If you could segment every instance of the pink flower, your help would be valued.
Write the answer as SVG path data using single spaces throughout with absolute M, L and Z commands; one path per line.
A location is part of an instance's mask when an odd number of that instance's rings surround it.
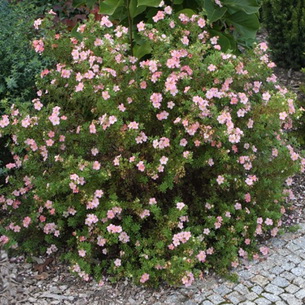
M 96 190 L 95 193 L 95 197 L 100 198 L 104 195 L 104 192 L 101 190 Z
M 150 216 L 150 211 L 146 209 L 142 211 L 139 215 L 140 218 L 142 219 L 148 216 Z
M 102 96 L 104 100 L 108 100 L 110 97 L 109 92 L 107 91 L 103 91 L 102 94 Z
M 93 164 L 93 169 L 95 170 L 99 170 L 101 166 L 101 165 L 98 161 L 94 161 Z
M 91 151 L 92 155 L 95 156 L 99 153 L 99 150 L 96 148 L 92 148 Z
M 260 252 L 264 255 L 267 255 L 269 252 L 269 248 L 264 246 L 263 246 L 259 248 Z
M 187 145 L 188 141 L 184 138 L 180 140 L 180 146 L 186 147 L 185 146 Z
M 154 198 L 150 198 L 149 200 L 149 204 L 152 205 L 157 203 L 157 200 Z
M 200 251 L 198 255 L 196 256 L 199 261 L 201 262 L 205 262 L 206 258 L 206 254 L 205 251 Z
M 134 129 L 134 130 L 138 129 L 139 125 L 140 124 L 134 121 L 132 122 L 130 122 L 128 126 L 129 129 Z
M 62 68 L 61 75 L 63 78 L 69 78 L 71 74 L 71 70 L 63 69 Z
M 183 202 L 178 202 L 176 205 L 177 209 L 182 210 L 185 205 Z
M 84 84 L 81 82 L 79 83 L 78 84 L 75 88 L 75 92 L 83 91 L 84 87 Z
M 206 23 L 206 21 L 202 18 L 200 18 L 197 22 L 198 26 L 201 28 L 205 27 Z
M 169 15 L 172 14 L 172 8 L 170 6 L 166 6 L 164 9 L 164 12 Z
M 105 26 L 109 28 L 113 26 L 113 23 L 109 20 L 109 16 L 103 16 L 100 23 L 101 26 Z
M 23 220 L 23 225 L 25 228 L 29 228 L 28 227 L 31 222 L 31 218 L 27 216 L 27 218 L 26 216 Z
M 269 92 L 265 92 L 265 94 L 264 92 L 262 96 L 263 100 L 268 101 L 270 100 L 271 96 Z
M 54 142 L 52 139 L 48 139 L 47 141 L 46 139 L 46 145 L 49 146 L 53 146 Z
M 89 127 L 89 131 L 91 134 L 95 134 L 96 132 L 96 128 L 94 123 L 91 123 Z
M 166 156 L 162 156 L 160 160 L 159 160 L 161 164 L 165 165 L 166 163 L 167 165 L 168 159 Z
M 78 249 L 79 256 L 84 257 L 86 256 L 86 251 L 83 249 L 79 250 Z
M 119 236 L 119 240 L 123 243 L 126 243 L 130 241 L 130 237 L 128 236 L 126 232 L 121 232 Z
M 273 220 L 269 218 L 266 218 L 265 223 L 267 225 L 273 225 Z
M 144 162 L 142 161 L 140 161 L 137 165 L 138 170 L 142 172 L 144 172 L 145 168 Z
M 126 108 L 123 103 L 119 105 L 118 108 L 121 112 L 123 112 L 127 109 Z
M 145 273 L 141 276 L 140 282 L 143 283 L 144 283 L 149 280 L 149 276 L 150 278 L 149 274 Z
M 259 44 L 259 48 L 263 51 L 267 51 L 268 47 L 267 43 L 265 42 L 263 42 Z
M 157 119 L 159 120 L 163 120 L 167 119 L 167 118 L 169 114 L 168 112 L 164 111 L 162 111 L 162 112 L 156 115 Z
M 279 116 L 280 120 L 285 120 L 287 117 L 288 116 L 286 112 L 283 112 L 279 113 Z
M 139 32 L 146 30 L 145 29 L 145 24 L 142 20 L 141 22 L 137 24 L 137 28 Z
M 42 40 L 34 40 L 32 44 L 35 50 L 35 52 L 40 53 L 42 53 L 44 50 L 44 44 Z
M 154 22 L 158 22 L 160 20 L 164 19 L 165 15 L 163 11 L 158 11 L 156 15 L 152 18 Z
M 4 245 L 9 242 L 9 237 L 8 237 L 5 235 L 1 235 L 0 238 L 0 245 Z
M 208 66 L 208 70 L 211 72 L 215 71 L 217 68 L 215 65 L 211 64 Z
M 150 98 L 151 102 L 152 102 L 154 107 L 156 108 L 160 108 L 162 99 L 162 94 L 160 93 L 153 93 Z
M 223 184 L 225 180 L 226 179 L 222 176 L 220 174 L 216 180 L 219 185 Z
M 122 227 L 120 226 L 116 226 L 112 224 L 111 224 L 107 226 L 107 231 L 110 233 L 121 233 L 122 231 Z
M 117 267 L 121 266 L 121 260 L 120 259 L 116 259 L 114 262 L 114 265 Z
M 40 24 L 41 26 L 42 21 L 43 20 L 39 18 L 35 20 L 34 23 L 34 27 L 35 29 L 39 29 Z
M 189 44 L 189 40 L 187 36 L 183 36 L 183 38 L 181 38 L 181 42 L 185 45 L 188 45 Z
M 245 194 L 245 198 L 244 196 L 246 202 L 249 202 L 247 203 L 251 202 L 251 195 L 249 193 Z
M 98 219 L 96 215 L 94 214 L 88 214 L 85 221 L 85 224 L 89 226 L 93 224 L 98 222 Z

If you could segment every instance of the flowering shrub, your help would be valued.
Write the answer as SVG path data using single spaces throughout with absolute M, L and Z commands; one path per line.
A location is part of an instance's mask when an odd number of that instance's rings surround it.
M 0 240 L 6 247 L 29 252 L 45 252 L 50 255 L 60 249 L 71 264 L 71 270 L 86 280 L 93 277 L 102 284 L 105 276 L 114 281 L 123 277 L 132 277 L 136 283 L 155 285 L 164 280 L 169 283 L 190 285 L 205 270 L 212 267 L 223 273 L 229 266 L 236 266 L 240 257 L 257 256 L 256 240 L 258 236 L 269 233 L 275 237 L 279 229 L 285 201 L 294 195 L 287 189 L 283 189 L 284 182 L 291 184 L 291 176 L 299 169 L 304 170 L 304 160 L 289 143 L 283 130 L 292 127 L 292 117 L 295 112 L 293 97 L 276 83 L 276 78 L 271 71 L 265 44 L 261 44 L 252 52 L 240 57 L 222 52 L 215 37 L 210 39 L 207 30 L 210 24 L 201 16 L 172 15 L 168 8 L 154 16 L 154 25 L 140 23 L 136 26 L 143 39 L 153 42 L 152 58 L 140 61 L 128 54 L 129 49 L 127 27 L 113 25 L 107 16 L 97 23 L 92 19 L 78 27 L 78 31 L 83 37 L 81 42 L 66 33 L 56 33 L 51 28 L 45 37 L 33 43 L 38 53 L 51 53 L 59 59 L 55 69 L 42 71 L 38 83 L 37 98 L 21 108 L 14 104 L 0 120 L 1 135 L 10 135 L 9 145 L 15 162 L 5 165 L 11 172 L 0 197 L 2 211 Z M 52 14 L 41 25 L 48 28 Z M 262 248 L 261 253 L 267 253 L 267 249 Z

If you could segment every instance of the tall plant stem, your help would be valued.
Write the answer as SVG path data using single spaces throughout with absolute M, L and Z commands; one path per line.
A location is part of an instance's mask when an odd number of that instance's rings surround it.
M 130 11 L 130 7 L 129 9 L 130 4 L 130 0 L 127 0 L 127 4 L 128 20 L 128 26 L 129 36 L 131 52 L 131 55 L 133 55 L 133 37 L 132 33 L 133 27 L 133 19 L 131 18 Z

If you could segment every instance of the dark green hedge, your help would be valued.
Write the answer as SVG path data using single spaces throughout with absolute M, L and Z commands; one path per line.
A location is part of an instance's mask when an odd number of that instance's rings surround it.
M 265 23 L 269 36 L 268 38 L 271 50 L 272 48 L 273 59 L 279 66 L 296 69 L 300 69 L 301 67 L 305 67 L 305 0 L 264 0 L 262 10 L 264 23 Z

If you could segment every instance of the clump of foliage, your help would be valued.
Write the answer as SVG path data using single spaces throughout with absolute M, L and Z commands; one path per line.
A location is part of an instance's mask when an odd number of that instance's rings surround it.
M 37 97 L 29 103 L 13 105 L 0 120 L 0 133 L 10 137 L 8 142 L 14 161 L 5 165 L 9 172 L 7 183 L 1 191 L 0 241 L 7 249 L 30 253 L 46 253 L 50 255 L 59 250 L 66 253 L 62 256 L 70 262 L 71 270 L 87 281 L 93 276 L 102 285 L 105 275 L 112 282 L 127 276 L 139 284 L 156 285 L 162 281 L 172 284 L 190 285 L 205 269 L 214 268 L 221 273 L 231 266 L 237 266 L 240 257 L 257 257 L 256 237 L 266 234 L 276 235 L 279 229 L 285 201 L 292 197 L 292 193 L 282 185 L 291 185 L 291 176 L 300 169 L 304 171 L 305 160 L 295 151 L 283 130 L 291 128 L 295 111 L 293 96 L 278 84 L 270 68 L 274 65 L 269 60 L 265 44 L 260 44 L 251 52 L 239 57 L 222 51 L 217 38 L 209 35 L 210 25 L 203 15 L 174 14 L 170 6 L 160 7 L 151 24 L 140 22 L 135 26 L 144 41 L 151 42 L 151 58 L 142 61 L 131 55 L 128 28 L 121 25 L 116 26 L 105 16 L 97 23 L 93 17 L 76 29 L 82 39 L 77 39 L 68 32 L 57 33 L 52 27 L 53 12 L 43 21 L 44 37 L 32 42 L 37 53 L 53 54 L 59 61 L 53 69 L 43 71 L 39 79 Z M 260 248 L 261 253 L 267 253 L 267 248 Z
M 129 37 L 131 45 L 134 45 L 134 54 L 139 57 L 149 54 L 151 49 L 151 43 L 143 41 L 137 33 L 135 24 L 142 20 L 148 23 L 154 23 L 152 18 L 158 11 L 158 7 L 165 5 L 171 5 L 178 14 L 183 13 L 190 17 L 192 15 L 204 10 L 207 17 L 213 24 L 213 28 L 208 29 L 210 36 L 219 36 L 219 43 L 222 47 L 223 51 L 230 49 L 237 53 L 239 52 L 239 47 L 242 46 L 247 48 L 252 46 L 255 40 L 256 33 L 259 28 L 258 12 L 260 8 L 260 0 L 196 0 L 192 1 L 184 0 L 168 0 L 164 1 L 156 0 L 104 0 L 99 3 L 100 13 L 110 15 L 112 20 L 118 20 L 120 23 L 129 27 L 130 37 Z M 73 3 L 76 7 L 84 6 L 92 7 L 98 1 L 94 0 L 74 0 Z
M 42 69 L 50 64 L 50 60 L 36 53 L 31 47 L 31 41 L 36 34 L 33 24 L 35 18 L 42 14 L 47 5 L 45 2 L 39 4 L 35 1 L 27 0 L 20 2 L 4 0 L 0 2 L 0 100 L 6 100 L 7 103 L 12 103 L 17 100 L 22 101 L 31 100 L 35 95 L 35 77 Z M 0 145 L 0 186 L 4 181 L 2 162 L 8 162 L 10 157 L 2 142 Z M 0 115 L 4 109 L 0 108 Z
M 0 63 L 0 100 L 5 98 L 12 99 L 18 98 L 23 101 L 34 98 L 35 92 L 35 76 L 48 64 L 48 60 L 35 52 L 31 47 L 31 41 L 36 34 L 33 25 L 34 20 L 43 12 L 43 7 L 38 7 L 31 1 L 26 0 L 18 3 L 12 3 L 5 1 L 0 1 Z
M 296 69 L 300 69 L 301 67 L 305 67 L 305 56 L 304 52 L 305 48 L 305 0 L 264 0 L 262 8 L 263 20 L 266 26 L 268 33 L 268 38 L 274 61 L 276 62 L 278 66 Z

